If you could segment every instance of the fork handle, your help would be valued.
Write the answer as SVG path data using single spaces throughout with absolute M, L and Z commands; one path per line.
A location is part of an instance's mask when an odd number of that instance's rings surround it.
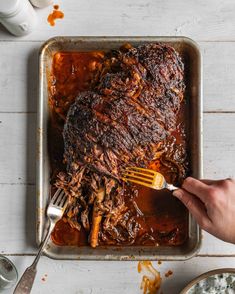
M 165 188 L 171 191 L 173 191 L 179 189 L 179 187 L 177 187 L 171 184 L 166 183 L 166 187 Z
M 43 251 L 46 246 L 52 232 L 54 228 L 56 223 L 49 220 L 50 224 L 49 222 L 49 227 L 45 237 L 41 244 L 39 248 L 39 250 L 32 264 L 32 266 L 34 266 L 36 268 L 38 262 L 41 256 Z
M 53 229 L 55 225 L 55 223 L 50 222 L 50 225 L 46 235 L 43 241 L 40 246 L 39 250 L 31 266 L 28 267 L 23 274 L 16 287 L 13 293 L 14 294 L 29 294 L 31 291 L 35 278 L 37 271 L 37 265 L 40 258 L 45 247 Z
M 36 267 L 35 267 L 31 265 L 31 266 L 26 269 L 16 287 L 13 293 L 14 294 L 26 294 L 30 293 L 34 282 L 37 271 Z

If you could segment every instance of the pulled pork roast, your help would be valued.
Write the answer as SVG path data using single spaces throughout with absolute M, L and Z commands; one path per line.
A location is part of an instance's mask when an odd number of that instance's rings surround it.
M 71 226 L 79 230 L 81 225 L 90 235 L 90 243 L 94 248 L 98 244 L 133 244 L 139 233 L 139 225 L 136 219 L 139 212 L 133 200 L 133 209 L 126 205 L 126 197 L 128 197 L 128 201 L 134 197 L 134 190 L 128 189 L 130 195 L 126 195 L 125 186 L 120 180 L 121 171 L 126 166 L 146 167 L 154 158 L 163 145 L 164 141 L 176 127 L 177 116 L 184 93 L 184 71 L 183 64 L 177 52 L 171 46 L 155 43 L 140 46 L 136 48 L 127 45 L 116 51 L 112 51 L 107 53 L 94 79 L 90 90 L 80 93 L 75 102 L 69 109 L 63 133 L 65 146 L 64 157 L 67 168 L 67 173 L 60 173 L 57 185 L 65 190 L 70 199 L 71 204 L 67 210 L 67 218 Z M 105 194 L 98 200 L 97 195 L 102 188 Z M 98 216 L 100 221 L 94 221 Z M 91 241 L 95 238 L 95 242 Z

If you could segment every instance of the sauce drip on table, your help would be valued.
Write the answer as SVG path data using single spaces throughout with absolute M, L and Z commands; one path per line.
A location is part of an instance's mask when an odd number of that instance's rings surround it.
M 52 26 L 55 26 L 55 21 L 56 19 L 60 19 L 64 18 L 64 14 L 63 12 L 59 10 L 59 5 L 55 5 L 53 6 L 54 10 L 53 9 L 52 13 L 49 14 L 47 19 L 48 23 Z
M 142 273 L 143 275 L 140 287 L 141 290 L 143 290 L 143 294 L 158 294 L 161 286 L 162 279 L 161 278 L 160 272 L 157 271 L 153 266 L 151 262 L 152 261 L 140 261 L 138 264 L 138 273 Z
M 100 51 L 94 51 L 92 52 L 59 52 L 54 55 L 51 71 L 49 74 L 49 103 L 50 107 L 49 138 L 49 150 L 51 170 L 51 184 L 55 181 L 58 172 L 65 169 L 63 162 L 63 153 L 64 147 L 62 134 L 64 123 L 68 109 L 75 99 L 79 92 L 89 89 L 92 80 L 105 54 Z M 130 195 L 127 186 L 126 191 L 126 205 L 132 210 L 138 211 L 136 218 L 141 228 L 138 237 L 133 245 L 159 246 L 164 245 L 180 245 L 187 239 L 188 233 L 188 213 L 184 206 L 168 191 L 164 190 L 158 191 L 144 187 L 136 186 L 134 195 Z M 184 122 L 186 109 L 184 105 L 178 115 L 178 127 L 163 144 L 163 149 L 177 155 L 187 173 L 186 139 Z M 52 234 L 52 238 L 55 243 L 59 245 L 72 245 L 81 246 L 88 245 L 88 236 L 83 228 L 79 231 L 70 227 L 65 217 L 58 222 Z M 149 168 L 161 172 L 169 183 L 179 184 L 186 175 L 180 171 L 180 167 L 171 162 L 171 158 L 165 158 L 159 155 L 157 159 L 152 161 Z M 101 242 L 101 246 L 106 244 Z

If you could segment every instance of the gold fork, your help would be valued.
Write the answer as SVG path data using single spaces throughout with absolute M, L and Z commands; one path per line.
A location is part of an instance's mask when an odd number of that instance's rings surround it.
M 171 191 L 178 189 L 178 188 L 171 184 L 168 184 L 162 174 L 153 170 L 143 168 L 135 167 L 126 167 L 122 176 L 122 180 L 126 182 L 130 182 L 145 186 L 151 188 L 158 190 L 164 189 L 165 188 Z

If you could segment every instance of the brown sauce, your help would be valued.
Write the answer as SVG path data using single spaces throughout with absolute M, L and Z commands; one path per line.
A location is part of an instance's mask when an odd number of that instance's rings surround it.
M 138 262 L 138 273 L 142 273 L 142 279 L 140 287 L 141 290 L 143 290 L 143 294 L 155 294 L 159 293 L 162 281 L 160 273 L 154 268 L 151 262 L 152 261 L 142 261 Z
M 67 111 L 79 92 L 89 89 L 90 83 L 100 62 L 104 56 L 103 52 L 97 51 L 92 52 L 59 52 L 54 55 L 52 67 L 49 77 L 49 102 L 51 114 L 51 118 L 49 124 L 49 149 L 51 169 L 51 183 L 53 183 L 59 171 L 64 170 L 63 157 L 63 142 L 62 131 Z M 165 190 L 159 191 L 143 187 L 136 187 L 137 192 L 134 198 L 134 200 L 140 211 L 139 215 L 136 218 L 141 227 L 137 241 L 132 245 L 141 245 L 152 246 L 169 245 L 173 246 L 182 244 L 187 238 L 188 234 L 188 213 L 184 206 L 175 198 L 172 196 L 171 192 Z M 71 228 L 64 217 L 63 219 L 58 222 L 52 235 L 53 241 L 59 245 L 74 245 L 81 246 L 88 245 L 88 236 L 84 229 L 80 231 Z M 179 114 L 177 130 L 172 134 L 177 144 L 182 144 L 183 148 L 186 148 L 185 130 L 182 123 L 185 119 L 185 110 L 183 106 Z M 159 160 L 155 160 L 148 166 L 152 169 L 162 172 L 168 181 L 172 183 L 172 172 L 170 168 L 162 164 Z M 134 204 L 127 196 L 126 203 L 132 210 Z M 152 240 L 147 237 L 145 241 L 145 235 L 152 235 Z
M 166 279 L 167 278 L 173 275 L 173 271 L 172 270 L 168 270 L 165 274 Z

